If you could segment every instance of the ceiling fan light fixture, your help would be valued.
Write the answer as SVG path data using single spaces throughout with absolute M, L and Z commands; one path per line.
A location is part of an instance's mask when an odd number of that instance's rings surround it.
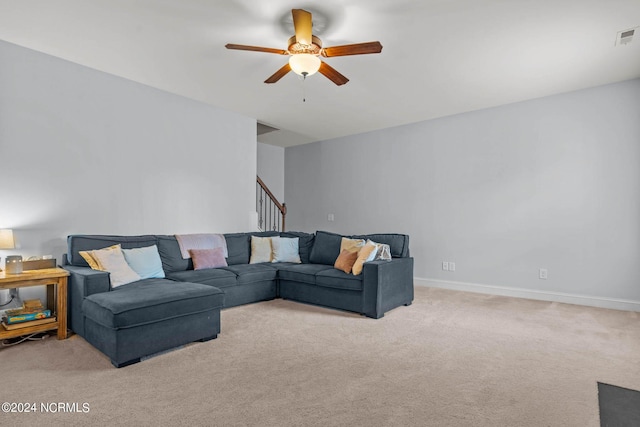
M 304 77 L 310 76 L 314 74 L 320 69 L 321 61 L 317 55 L 305 53 L 300 53 L 298 54 L 293 54 L 289 59 L 289 64 L 292 70 L 297 74 Z
M 224 45 L 228 49 L 262 52 L 289 56 L 289 61 L 263 82 L 267 84 L 274 84 L 291 71 L 303 77 L 309 76 L 319 72 L 338 86 L 345 84 L 350 80 L 331 67 L 328 63 L 321 61 L 320 57 L 333 57 L 380 53 L 383 49 L 379 41 L 351 44 L 324 48 L 321 39 L 313 35 L 312 13 L 301 9 L 292 9 L 292 14 L 295 34 L 288 39 L 288 50 L 248 45 L 230 44 Z

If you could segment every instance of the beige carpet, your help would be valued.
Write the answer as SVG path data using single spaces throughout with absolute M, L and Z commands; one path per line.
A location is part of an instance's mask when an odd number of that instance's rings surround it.
M 418 287 L 414 305 L 391 310 L 383 319 L 375 320 L 348 313 L 279 300 L 233 308 L 222 312 L 222 333 L 217 340 L 193 344 L 122 369 L 114 369 L 108 359 L 77 335 L 63 342 L 52 338 L 0 350 L 0 402 L 48 402 L 89 403 L 89 413 L 58 413 L 0 414 L 0 425 L 118 425 L 297 426 L 384 426 L 407 425 L 436 426 L 599 426 L 597 381 L 640 390 L 640 313 L 635 313 Z

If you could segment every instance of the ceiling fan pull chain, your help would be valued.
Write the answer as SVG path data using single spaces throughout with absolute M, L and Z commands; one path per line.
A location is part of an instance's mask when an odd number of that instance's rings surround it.
M 303 73 L 302 89 L 303 93 L 303 103 L 306 102 L 306 89 L 305 85 L 306 77 L 308 73 L 304 72 L 306 73 Z

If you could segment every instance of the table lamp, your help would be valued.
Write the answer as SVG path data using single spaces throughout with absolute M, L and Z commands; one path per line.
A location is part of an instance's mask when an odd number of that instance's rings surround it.
M 14 249 L 15 247 L 15 243 L 13 235 L 13 230 L 9 229 L 0 229 L 0 249 Z M 2 271 L 1 267 L 0 271 Z

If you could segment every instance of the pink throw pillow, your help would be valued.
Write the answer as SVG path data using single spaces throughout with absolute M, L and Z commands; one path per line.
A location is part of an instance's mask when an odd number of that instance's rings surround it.
M 215 268 L 226 266 L 228 265 L 224 256 L 224 249 L 220 247 L 212 249 L 190 249 L 189 253 L 191 256 L 195 270 Z

